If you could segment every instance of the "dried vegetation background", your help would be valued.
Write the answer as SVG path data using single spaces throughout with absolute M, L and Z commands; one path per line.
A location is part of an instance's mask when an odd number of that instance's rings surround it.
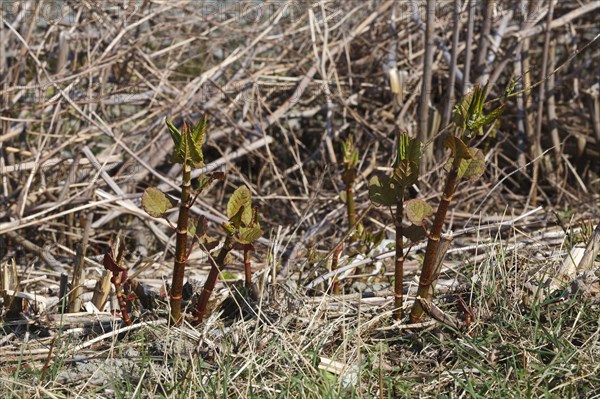
M 353 397 L 515 396 L 588 397 L 599 389 L 598 274 L 593 257 L 583 271 L 573 251 L 595 237 L 592 232 L 599 220 L 600 188 L 600 1 L 437 1 L 433 16 L 432 62 L 424 64 L 427 14 L 425 1 L 286 1 L 282 2 L 151 1 L 14 1 L 1 3 L 0 46 L 0 241 L 2 334 L 0 338 L 0 385 L 7 397 L 125 396 L 160 397 Z M 391 321 L 392 248 L 383 247 L 360 262 L 343 253 L 339 266 L 361 267 L 360 274 L 345 273 L 342 298 L 327 295 L 328 256 L 347 233 L 341 174 L 340 143 L 352 134 L 361 154 L 356 202 L 366 228 L 393 234 L 387 210 L 368 209 L 367 179 L 392 164 L 397 133 L 404 130 L 429 142 L 429 157 L 417 195 L 437 206 L 446 157 L 436 133 L 449 123 L 452 105 L 473 83 L 490 81 L 490 98 L 506 103 L 506 112 L 479 144 L 487 150 L 487 173 L 478 183 L 461 185 L 445 229 L 455 237 L 439 280 L 437 304 L 448 317 L 411 327 Z M 157 184 L 175 194 L 180 170 L 169 162 L 172 143 L 163 119 L 198 121 L 203 113 L 209 115 L 205 170 L 226 170 L 226 180 L 200 199 L 193 212 L 205 215 L 218 235 L 227 197 L 241 183 L 249 186 L 262 212 L 261 226 L 267 233 L 254 255 L 255 278 L 263 293 L 260 303 L 240 304 L 234 282 L 244 275 L 239 257 L 223 274 L 210 319 L 201 327 L 167 328 L 164 298 L 172 268 L 174 231 L 140 209 L 140 195 L 147 186 Z M 129 272 L 141 285 L 134 326 L 124 329 L 101 262 L 110 239 L 118 234 L 126 242 Z M 199 249 L 192 254 L 188 271 L 190 294 L 201 285 L 210 265 Z M 415 245 L 407 260 L 407 309 L 413 301 L 423 245 Z M 425 130 L 419 120 L 424 75 L 432 80 L 425 96 Z M 391 74 L 400 79 L 401 92 L 390 91 Z

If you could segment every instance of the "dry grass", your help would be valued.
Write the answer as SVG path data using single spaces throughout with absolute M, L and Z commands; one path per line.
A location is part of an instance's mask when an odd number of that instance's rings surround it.
M 345 251 L 339 263 L 345 295 L 331 297 L 326 290 L 331 279 L 325 259 L 346 236 L 345 208 L 341 200 L 341 142 L 352 133 L 362 156 L 356 185 L 358 213 L 367 228 L 393 230 L 387 211 L 368 206 L 367 179 L 392 164 L 396 134 L 403 129 L 416 136 L 423 71 L 424 1 L 216 2 L 160 1 L 100 2 L 3 2 L 1 6 L 0 71 L 2 102 L 0 137 L 0 259 L 3 296 L 0 347 L 2 397 L 297 397 L 307 398 L 370 397 L 600 397 L 600 324 L 598 271 L 580 292 L 571 289 L 574 273 L 559 279 L 571 249 L 588 240 L 600 217 L 600 127 L 597 2 L 556 2 L 549 19 L 547 2 L 531 2 L 528 13 L 503 0 L 474 4 L 474 36 L 468 40 L 468 9 L 461 11 L 456 66 L 451 62 L 454 1 L 439 1 L 435 17 L 435 47 L 431 67 L 430 119 L 445 125 L 453 100 L 448 97 L 448 77 L 454 74 L 458 98 L 470 84 L 491 79 L 491 99 L 500 98 L 508 107 L 500 123 L 489 131 L 479 147 L 487 149 L 488 172 L 476 185 L 461 184 L 445 229 L 455 237 L 440 277 L 435 304 L 446 318 L 411 326 L 392 322 L 392 249 L 384 247 L 360 261 Z M 164 116 L 196 121 L 203 112 L 209 115 L 206 170 L 226 170 L 227 180 L 201 199 L 192 212 L 205 215 L 218 235 L 226 198 L 241 182 L 249 186 L 261 207 L 261 226 L 267 233 L 254 255 L 255 278 L 262 292 L 261 301 L 247 303 L 234 282 L 243 278 L 243 263 L 236 260 L 223 274 L 211 317 L 201 326 L 167 327 L 164 297 L 171 272 L 175 235 L 166 222 L 148 217 L 140 208 L 140 194 L 150 184 L 177 191 L 179 170 L 169 162 L 172 143 L 164 125 Z M 89 304 L 109 239 L 119 232 L 127 244 L 130 271 L 155 298 L 154 307 L 136 305 L 134 326 L 125 328 L 113 314 L 114 297 L 102 312 L 61 313 L 60 281 L 70 281 L 88 217 L 91 222 L 86 252 L 83 302 Z M 446 155 L 430 134 L 431 157 L 418 194 L 437 206 Z M 424 244 L 416 244 L 406 261 L 406 309 L 413 301 Z M 199 249 L 191 255 L 188 277 L 192 287 L 201 286 L 210 266 Z M 391 93 L 388 75 L 395 66 L 402 78 L 402 93 Z M 466 47 L 473 54 L 468 82 L 464 83 Z M 515 82 L 512 97 L 502 97 Z M 545 62 L 551 79 L 541 74 Z M 363 276 L 351 273 L 359 265 Z M 488 19 L 483 10 L 490 3 Z

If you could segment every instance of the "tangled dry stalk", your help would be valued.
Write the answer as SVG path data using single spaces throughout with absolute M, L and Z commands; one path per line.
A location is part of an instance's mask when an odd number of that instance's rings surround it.
M 520 394 L 569 396 L 586 395 L 598 386 L 598 281 L 597 262 L 600 179 L 599 1 L 417 0 L 353 1 L 130 1 L 118 2 L 27 0 L 0 3 L 0 49 L 0 265 L 2 333 L 0 337 L 0 380 L 7 397 L 94 395 L 285 397 L 375 396 Z M 417 325 L 393 321 L 393 218 L 368 200 L 367 183 L 373 174 L 388 172 L 400 131 L 428 141 L 417 197 L 438 203 L 447 157 L 440 139 L 449 124 L 453 105 L 477 82 L 490 85 L 488 100 L 501 99 L 507 105 L 504 115 L 476 144 L 486 150 L 486 175 L 476 186 L 459 186 L 445 224 L 443 240 L 453 238 L 441 267 L 434 301 L 425 305 L 429 320 Z M 249 295 L 241 285 L 249 255 L 234 250 L 211 307 L 213 312 L 201 328 L 165 326 L 175 244 L 171 221 L 148 217 L 140 203 L 144 189 L 152 185 L 178 199 L 182 166 L 169 163 L 173 143 L 164 125 L 166 115 L 193 122 L 207 114 L 206 166 L 191 173 L 192 181 L 214 171 L 227 171 L 225 183 L 198 198 L 190 213 L 205 217 L 214 233 L 227 218 L 224 204 L 236 187 L 247 185 L 260 209 L 263 235 L 252 254 L 253 278 L 260 292 Z M 339 194 L 345 190 L 342 145 L 350 136 L 360 152 L 353 183 L 356 220 L 372 234 L 383 230 L 385 238 L 378 246 L 354 241 Z M 120 299 L 128 299 L 133 325 L 124 328 L 118 315 L 120 307 L 101 262 L 110 242 L 119 233 L 126 246 L 125 262 L 132 284 Z M 205 252 L 196 247 L 188 257 L 188 284 L 184 288 L 184 303 L 192 307 L 211 266 Z M 414 303 L 425 241 L 404 248 L 404 309 Z M 343 295 L 330 295 L 330 284 L 336 280 Z

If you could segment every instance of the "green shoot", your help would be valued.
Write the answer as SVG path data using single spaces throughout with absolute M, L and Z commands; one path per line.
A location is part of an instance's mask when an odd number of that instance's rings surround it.
M 453 113 L 453 121 L 456 128 L 454 134 L 449 134 L 444 143 L 444 147 L 450 149 L 452 156 L 446 166 L 447 176 L 441 200 L 438 206 L 432 228 L 428 236 L 428 241 L 417 293 L 417 298 L 411 310 L 410 321 L 415 324 L 422 319 L 424 311 L 421 301 L 430 301 L 433 295 L 433 282 L 437 280 L 436 258 L 446 214 L 457 187 L 461 180 L 474 180 L 480 177 L 485 171 L 485 157 L 481 150 L 470 146 L 473 138 L 483 134 L 483 127 L 493 123 L 501 114 L 504 107 L 500 106 L 489 113 L 484 115 L 483 109 L 487 92 L 487 84 L 483 87 L 477 85 L 455 107 Z
M 393 218 L 396 232 L 395 260 L 394 309 L 394 318 L 399 321 L 403 316 L 403 280 L 405 255 L 404 250 L 404 236 L 411 237 L 410 230 L 405 232 L 403 222 L 405 211 L 409 220 L 416 226 L 421 226 L 423 219 L 429 216 L 432 212 L 431 207 L 423 201 L 418 199 L 405 200 L 408 187 L 416 183 L 419 176 L 419 166 L 421 155 L 421 145 L 419 141 L 410 137 L 405 133 L 398 137 L 396 160 L 393 165 L 393 171 L 391 176 L 374 176 L 369 182 L 369 194 L 371 201 L 378 205 L 388 207 Z M 395 206 L 395 214 L 393 208 Z
M 242 186 L 234 191 L 227 204 L 227 212 L 228 222 L 223 223 L 223 227 L 226 232 L 226 237 L 223 245 L 215 256 L 210 256 L 211 268 L 206 282 L 197 304 L 195 315 L 197 321 L 201 323 L 207 312 L 207 308 L 209 299 L 216 285 L 217 279 L 219 274 L 227 264 L 227 255 L 235 248 L 242 249 L 245 253 L 254 250 L 253 243 L 264 234 L 258 222 L 258 212 L 257 208 L 252 208 L 251 199 L 251 192 L 246 186 Z M 252 277 L 246 269 L 246 284 L 251 284 L 247 279 Z M 201 240 L 205 238 L 197 235 Z M 249 267 L 249 261 L 246 266 Z
M 179 211 L 176 229 L 176 242 L 174 268 L 170 294 L 171 321 L 176 324 L 182 323 L 181 305 L 183 296 L 183 283 L 188 254 L 188 231 L 190 227 L 190 210 L 195 200 L 202 190 L 219 175 L 214 174 L 204 179 L 202 184 L 196 189 L 192 189 L 191 180 L 191 172 L 193 167 L 197 168 L 204 166 L 204 159 L 202 151 L 202 146 L 205 140 L 207 118 L 204 116 L 198 125 L 193 129 L 185 122 L 180 130 L 176 128 L 170 120 L 166 117 L 166 123 L 174 143 L 172 160 L 183 167 L 182 174 L 181 193 L 179 201 Z M 175 204 L 166 194 L 156 188 L 151 187 L 146 189 L 142 197 L 142 206 L 149 215 L 157 218 L 164 217 L 169 209 L 173 208 Z

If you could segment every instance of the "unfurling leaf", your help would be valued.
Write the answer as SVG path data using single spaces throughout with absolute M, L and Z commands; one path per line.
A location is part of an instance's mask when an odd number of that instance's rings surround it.
M 223 228 L 227 231 L 227 233 L 233 236 L 235 234 L 236 228 L 232 223 L 229 223 L 225 222 L 222 224 Z
M 189 125 L 185 121 L 180 131 L 176 128 L 170 119 L 166 118 L 166 123 L 169 131 L 173 139 L 174 144 L 173 155 L 173 162 L 191 165 L 195 167 L 200 167 L 204 166 L 204 161 L 202 151 L 202 146 L 205 140 L 206 118 L 204 115 L 202 120 L 194 130 L 190 129 Z
M 404 206 L 405 208 L 407 218 L 415 225 L 421 226 L 424 219 L 432 215 L 433 211 L 432 207 L 424 201 L 420 199 L 415 198 L 405 202 Z
M 382 176 L 374 176 L 370 179 L 369 184 L 369 199 L 377 205 L 391 206 L 396 205 L 397 200 L 397 190 L 396 185 L 390 177 L 384 175 Z
M 397 146 L 397 152 L 395 161 L 393 167 L 396 167 L 400 161 L 407 160 L 414 162 L 418 165 L 421 157 L 421 144 L 418 139 L 412 138 L 406 133 L 404 133 L 399 136 Z
M 404 159 L 397 163 L 394 169 L 393 176 L 393 181 L 397 183 L 401 186 L 405 188 L 414 184 L 417 183 L 419 175 L 419 163 L 408 159 Z
M 480 177 L 484 173 L 485 169 L 485 157 L 481 150 L 474 148 L 469 148 L 470 159 L 462 159 L 458 167 L 458 177 L 468 180 L 472 180 Z M 454 161 L 451 157 L 445 167 L 446 170 L 450 170 Z
M 471 180 L 476 179 L 482 176 L 485 171 L 485 157 L 483 153 L 480 149 L 474 148 L 470 148 L 471 158 L 469 161 L 467 166 L 462 173 L 462 178 L 467 180 Z M 459 168 L 459 176 L 461 176 L 461 168 Z M 461 165 L 462 168 L 462 162 Z
M 453 112 L 453 121 L 460 129 L 465 130 L 469 127 L 467 124 L 469 120 L 469 109 L 471 105 L 474 95 L 474 90 L 472 90 L 467 93 L 463 97 L 455 106 Z
M 480 118 L 474 122 L 470 125 L 469 129 L 473 131 L 480 131 L 485 126 L 494 123 L 503 112 L 505 107 L 503 104 L 486 115 Z M 483 134 L 482 130 L 479 134 Z
M 179 147 L 181 143 L 181 133 L 174 125 L 171 120 L 167 117 L 166 116 L 165 121 L 167 126 L 170 134 L 171 134 L 174 144 L 175 149 L 176 148 L 180 148 Z
M 451 134 L 445 138 L 443 143 L 444 147 L 448 148 L 452 151 L 452 156 L 461 159 L 468 159 L 471 157 L 469 149 L 465 143 L 459 138 Z
M 241 207 L 236 214 L 229 218 L 229 220 L 234 228 L 233 233 L 237 229 L 244 225 L 242 222 L 242 216 L 244 212 L 245 207 Z
M 419 175 L 419 164 L 421 156 L 421 144 L 417 139 L 411 138 L 407 133 L 403 133 L 398 138 L 396 158 L 393 165 L 393 180 L 401 186 L 405 188 L 416 183 L 417 183 Z
M 111 239 L 109 246 L 109 250 L 105 254 L 103 260 L 103 264 L 106 269 L 110 271 L 116 276 L 123 272 L 127 270 L 126 267 L 122 266 L 122 262 L 124 254 L 125 246 L 120 240 L 120 238 L 117 234 L 114 241 Z
M 251 192 L 244 184 L 234 191 L 227 204 L 227 216 L 233 223 L 233 220 L 238 214 L 239 220 L 238 224 L 233 224 L 238 228 L 243 225 L 248 226 L 252 223 L 252 219 L 253 213 L 251 205 Z
M 478 84 L 469 92 L 468 92 L 454 108 L 453 115 L 453 122 L 463 131 L 474 129 L 471 126 L 483 116 L 483 108 L 488 87 L 487 83 L 484 87 Z
M 251 244 L 263 235 L 263 231 L 258 227 L 240 227 L 239 232 L 236 238 L 237 241 L 242 244 Z
M 142 196 L 142 206 L 145 211 L 151 216 L 156 218 L 163 217 L 168 210 L 175 206 L 175 203 L 170 199 L 161 191 L 159 189 L 152 187 L 148 187 L 144 192 Z
M 192 137 L 195 144 L 200 148 L 202 147 L 205 141 L 205 135 L 207 123 L 207 119 L 206 115 L 203 115 L 200 122 L 198 124 L 192 133 Z
M 222 172 L 215 172 L 213 173 L 199 176 L 195 181 L 194 187 L 197 192 L 201 192 L 206 188 L 215 180 L 219 180 L 224 181 L 224 173 Z
M 351 134 L 342 144 L 343 161 L 345 169 L 348 170 L 352 169 L 356 167 L 358 163 L 358 151 L 354 145 L 353 138 Z

